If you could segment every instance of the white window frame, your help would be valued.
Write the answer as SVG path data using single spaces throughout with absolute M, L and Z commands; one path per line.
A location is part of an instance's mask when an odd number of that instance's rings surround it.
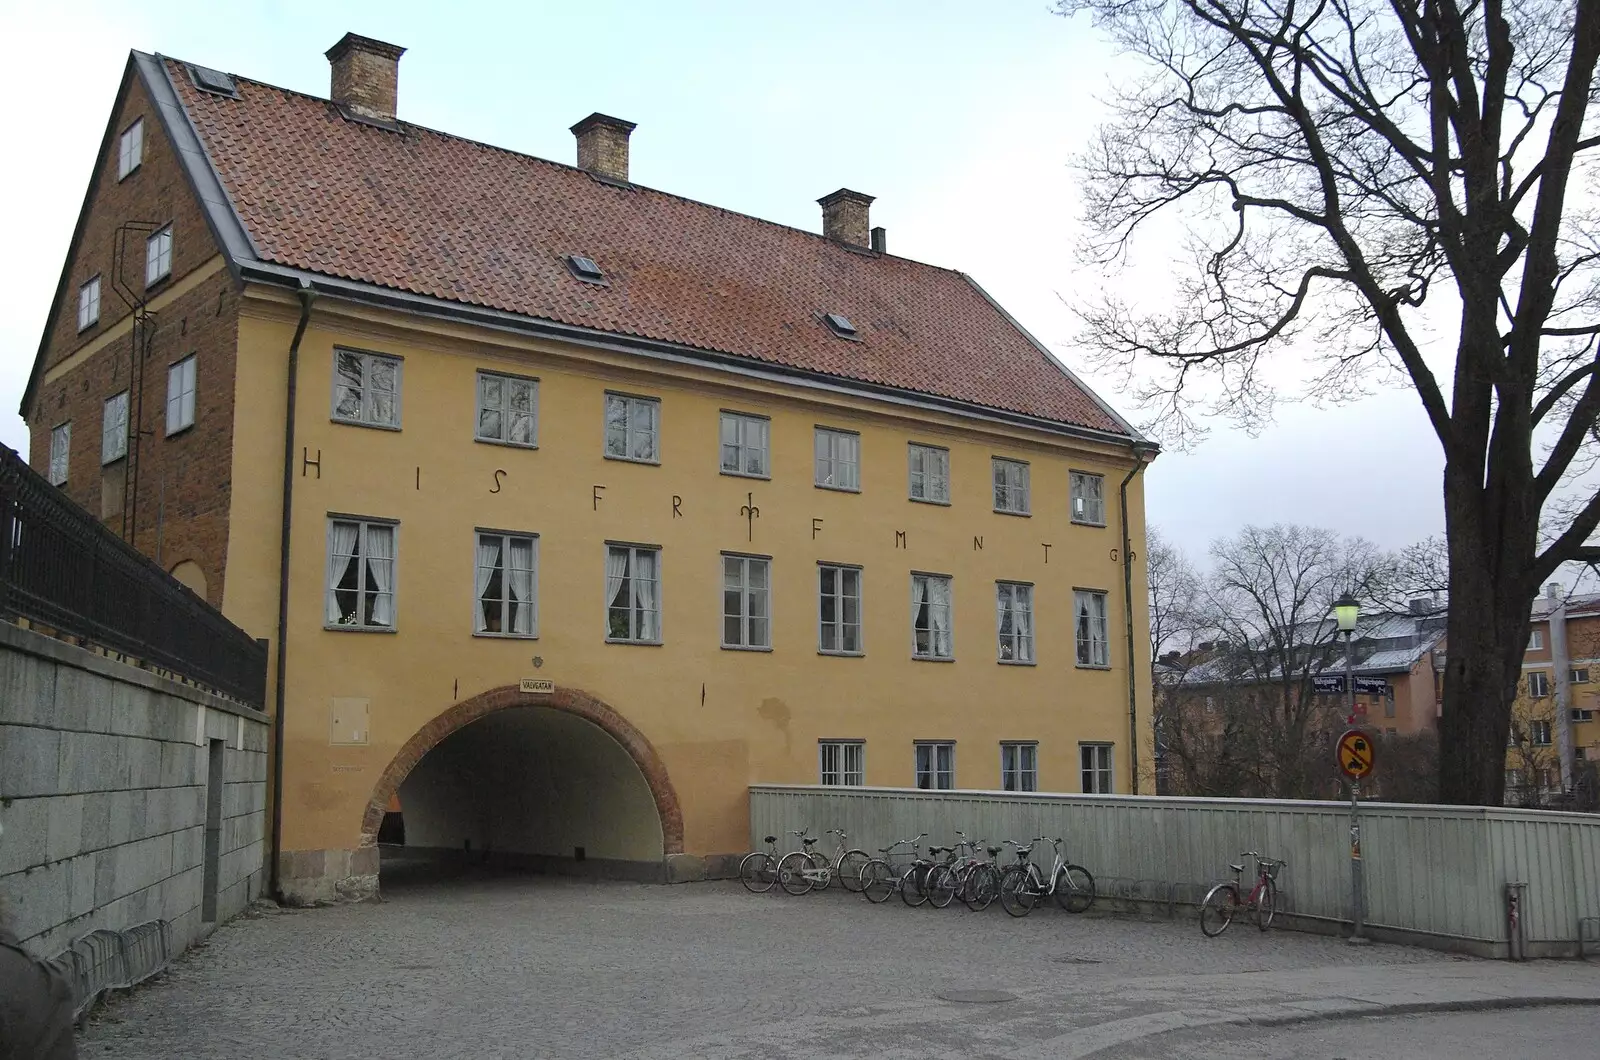
M 659 398 L 606 391 L 604 398 L 604 443 L 603 450 L 605 459 L 654 465 L 660 465 L 661 402 Z M 648 438 L 649 446 L 648 456 L 634 455 L 638 442 Z M 622 411 L 622 425 L 613 428 L 612 415 L 615 408 Z M 648 424 L 639 424 L 637 414 L 647 414 Z M 613 452 L 613 442 L 620 443 L 621 452 Z
M 1087 794 L 1115 794 L 1114 744 L 1107 742 L 1083 742 L 1079 744 L 1080 756 L 1080 775 L 1082 791 Z
M 146 269 L 146 287 L 148 288 L 170 277 L 172 271 L 173 227 L 170 223 L 147 238 Z
M 908 496 L 912 501 L 949 506 L 950 502 L 949 479 L 949 450 L 945 447 L 913 442 L 908 444 Z
M 626 553 L 626 564 L 622 582 L 613 590 L 610 586 L 610 574 L 606 578 L 604 607 L 606 643 L 655 645 L 662 643 L 662 550 L 660 546 L 619 542 L 606 542 L 607 566 L 613 553 Z M 613 636 L 611 618 L 615 599 L 625 590 L 629 593 L 629 599 L 626 605 L 629 626 L 626 636 Z M 641 579 L 638 574 L 639 557 L 645 554 L 652 555 L 653 571 L 648 579 Z M 654 587 L 654 608 L 645 607 L 639 589 L 641 581 L 647 581 Z M 646 613 L 654 616 L 653 636 L 647 634 L 643 617 Z
M 1001 789 L 1007 791 L 1038 792 L 1038 764 L 1037 759 L 1038 745 L 1036 741 L 1002 741 L 1000 745 L 1001 761 Z
M 914 786 L 923 790 L 955 790 L 955 765 L 954 759 L 956 746 L 954 741 L 919 741 L 914 741 Z
M 80 285 L 77 318 L 77 331 L 82 332 L 96 325 L 100 317 L 101 295 L 101 276 L 97 274 Z
M 169 365 L 166 407 L 166 435 L 170 437 L 192 427 L 195 423 L 197 394 L 197 355 L 192 354 Z
M 397 629 L 398 523 L 391 520 L 345 515 L 328 515 L 324 628 L 331 630 L 388 632 Z M 336 527 L 356 527 L 355 552 L 348 555 L 336 552 Z M 356 592 L 356 606 L 351 615 L 359 621 L 346 621 L 338 593 Z M 388 535 L 388 559 L 373 560 L 371 545 L 376 536 Z M 338 588 L 350 566 L 349 559 L 358 560 L 357 587 L 353 590 Z M 369 582 L 381 582 L 376 573 L 376 563 L 388 563 L 390 589 L 369 588 Z M 384 596 L 388 598 L 388 621 L 380 618 Z
M 994 509 L 996 513 L 1016 515 L 1031 515 L 1031 474 L 1029 462 L 1014 458 L 991 457 Z
M 1074 524 L 1102 527 L 1106 525 L 1104 501 L 1104 476 L 1096 473 L 1077 471 L 1069 471 L 1069 502 L 1071 513 L 1071 520 Z M 1088 489 L 1092 482 L 1093 490 Z
M 143 117 L 134 120 L 120 135 L 118 150 L 118 182 L 122 181 L 141 166 L 143 157 Z
M 818 740 L 819 783 L 828 786 L 862 786 L 864 782 L 865 741 L 857 739 Z
M 1530 632 L 1527 650 L 1532 651 L 1543 650 L 1543 630 L 1535 629 Z
M 129 435 L 129 391 L 125 390 L 105 400 L 103 405 L 102 426 L 102 465 L 108 465 L 127 456 Z
M 864 656 L 863 587 L 863 569 L 859 566 L 846 564 L 818 562 L 818 653 L 827 655 Z M 851 623 L 845 620 L 845 602 L 851 599 L 855 600 L 855 621 Z M 856 647 L 852 649 L 844 647 L 846 633 L 853 630 Z M 825 584 L 826 575 L 830 571 L 834 576 L 834 591 L 829 593 Z M 832 600 L 834 619 L 831 623 L 826 616 L 825 602 Z M 826 633 L 831 630 L 836 647 L 827 647 Z M 854 581 L 854 593 L 847 592 L 846 581 Z
M 537 378 L 479 369 L 476 375 L 476 384 L 474 436 L 476 441 L 513 447 L 533 449 L 538 448 L 539 402 L 539 382 Z M 524 415 L 528 421 L 528 440 L 512 439 L 512 426 L 516 419 Z M 524 387 L 528 393 L 528 407 L 526 411 L 514 409 L 512 393 Z M 498 404 L 490 404 L 486 392 L 486 384 L 489 380 L 499 384 L 500 396 Z M 498 414 L 498 432 L 493 434 L 484 432 L 485 413 Z
M 772 642 L 772 598 L 771 557 L 723 552 L 721 556 L 722 590 L 721 647 L 727 650 L 770 651 Z M 736 639 L 730 640 L 728 635 L 730 619 L 737 627 Z M 730 613 L 730 596 L 735 594 L 734 611 Z M 760 572 L 760 585 L 755 584 L 756 572 Z
M 1550 675 L 1545 671 L 1537 670 L 1528 672 L 1528 689 L 1530 698 L 1544 698 L 1550 696 Z
M 393 355 L 337 346 L 334 350 L 330 417 L 334 422 L 377 429 L 400 430 L 402 421 L 403 359 Z M 375 384 L 372 371 L 377 364 L 393 367 L 392 390 L 385 391 Z M 359 364 L 360 376 L 358 381 L 350 382 L 340 373 L 341 365 L 347 363 Z M 355 399 L 359 407 L 355 413 L 341 412 L 341 396 L 346 393 Z M 384 418 L 381 411 L 381 400 L 386 393 L 390 399 L 388 418 Z
M 953 576 L 926 572 L 913 572 L 911 576 L 911 614 L 912 658 L 926 661 L 954 661 L 953 641 Z M 945 650 L 940 652 L 933 609 L 941 604 L 936 599 L 936 587 L 943 585 L 943 605 L 946 610 Z M 918 623 L 921 606 L 925 598 L 929 610 L 927 627 L 920 627 Z M 926 635 L 926 649 L 919 648 L 919 635 Z
M 719 414 L 719 466 L 722 475 L 770 480 L 770 418 L 762 415 L 738 412 L 724 409 Z M 750 456 L 757 456 L 757 470 L 750 470 Z
M 1528 737 L 1532 746 L 1542 747 L 1551 746 L 1552 742 L 1552 724 L 1549 720 L 1535 719 L 1528 722 Z
M 1590 671 L 1588 667 L 1577 667 L 1569 669 L 1569 682 L 1573 684 L 1587 684 L 1590 680 Z
M 1075 644 L 1075 663 L 1078 668 L 1110 669 L 1108 593 L 1102 590 L 1086 589 L 1074 589 L 1073 604 L 1073 625 Z M 1087 604 L 1089 624 L 1085 638 L 1083 610 Z
M 58 487 L 66 484 L 70 473 L 71 421 L 69 420 L 55 426 L 51 429 L 48 471 L 48 481 L 53 485 Z
M 817 425 L 814 429 L 814 483 L 817 488 L 848 492 L 860 492 L 860 434 L 854 431 Z
M 1033 583 L 1000 580 L 996 583 L 997 623 L 997 662 L 1008 665 L 1036 665 L 1035 650 L 1036 639 L 1033 603 Z M 1025 616 L 1025 632 L 1018 633 L 1017 615 Z M 1005 629 L 1009 617 L 1012 630 Z
M 539 535 L 534 533 L 481 528 L 476 529 L 474 536 L 473 587 L 473 635 L 492 638 L 537 639 L 539 634 Z M 527 616 L 527 630 L 512 629 L 522 615 L 512 616 L 512 606 L 523 602 L 515 600 L 508 578 L 513 548 L 519 545 L 525 546 L 529 556 L 529 595 L 524 605 Z M 483 565 L 483 549 L 486 541 L 498 543 L 498 551 L 493 567 Z M 498 629 L 490 629 L 485 616 L 486 605 L 499 604 Z M 500 594 L 491 596 L 495 572 L 500 577 Z M 485 578 L 484 570 L 492 572 Z

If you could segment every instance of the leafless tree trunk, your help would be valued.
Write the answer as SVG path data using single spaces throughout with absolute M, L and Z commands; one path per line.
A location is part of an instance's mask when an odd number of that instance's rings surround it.
M 1102 360 L 1125 369 L 1140 360 L 1161 366 L 1140 396 L 1179 438 L 1194 432 L 1196 403 L 1213 394 L 1212 410 L 1254 424 L 1270 413 L 1267 352 L 1308 338 L 1327 358 L 1312 393 L 1345 396 L 1386 372 L 1415 390 L 1445 453 L 1444 498 L 1449 567 L 1448 659 L 1441 730 L 1440 795 L 1446 802 L 1499 804 L 1503 795 L 1505 743 L 1533 597 L 1562 562 L 1599 559 L 1600 492 L 1577 480 L 1595 463 L 1600 405 L 1600 220 L 1568 192 L 1584 161 L 1600 144 L 1589 125 L 1600 39 L 1600 0 L 1390 0 L 1061 0 L 1062 13 L 1088 12 L 1122 49 L 1144 60 L 1149 74 L 1114 98 L 1115 115 L 1084 159 L 1091 255 L 1108 265 L 1125 261 L 1137 233 L 1188 233 L 1188 260 L 1175 296 L 1153 313 L 1113 296 L 1081 310 Z M 1427 329 L 1447 316 L 1454 362 L 1447 376 L 1435 375 Z

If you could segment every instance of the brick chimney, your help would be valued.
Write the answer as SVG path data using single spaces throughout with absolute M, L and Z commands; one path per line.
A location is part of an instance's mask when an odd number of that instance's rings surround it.
M 823 234 L 828 238 L 863 248 L 870 247 L 870 232 L 869 207 L 875 197 L 842 188 L 816 201 L 823 207 Z
M 577 167 L 604 178 L 625 183 L 629 180 L 629 137 L 637 124 L 595 112 L 570 128 L 577 141 Z
M 330 97 L 337 104 L 358 115 L 384 122 L 393 121 L 396 115 L 398 62 L 405 48 L 348 32 L 341 40 L 325 53 L 332 66 Z

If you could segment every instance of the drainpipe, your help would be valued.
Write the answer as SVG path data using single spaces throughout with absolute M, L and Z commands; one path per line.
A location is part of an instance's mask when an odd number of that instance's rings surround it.
M 295 417 L 299 348 L 309 321 L 315 292 L 308 280 L 302 279 L 297 292 L 301 307 L 299 319 L 288 352 L 283 470 L 281 497 L 280 564 L 275 669 L 275 713 L 274 728 L 272 832 L 270 871 L 271 891 L 275 898 L 281 898 L 279 865 L 281 852 L 283 807 L 285 693 L 292 502 L 292 460 L 295 441 Z
M 1129 762 L 1132 794 L 1139 795 L 1139 781 L 1137 759 L 1138 743 L 1136 659 L 1133 607 L 1132 569 L 1133 557 L 1128 512 L 1128 489 L 1135 476 L 1156 456 L 1157 450 L 1153 447 L 1136 442 L 1131 449 L 1137 461 L 1122 482 L 1119 491 L 1120 514 L 1122 533 L 1122 558 L 1124 570 L 1124 599 L 1128 668 Z
M 1566 632 L 1566 602 L 1560 583 L 1550 582 L 1545 589 L 1550 603 L 1549 624 L 1555 715 L 1552 726 L 1556 739 L 1559 768 L 1559 780 L 1562 794 L 1572 791 L 1574 779 L 1574 744 L 1571 719 L 1573 699 L 1570 681 L 1570 658 Z

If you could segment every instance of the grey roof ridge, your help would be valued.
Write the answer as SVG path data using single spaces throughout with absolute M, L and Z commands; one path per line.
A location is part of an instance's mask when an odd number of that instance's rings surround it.
M 1148 448 L 1159 451 L 1160 446 L 1146 437 L 1124 418 L 1092 388 L 1083 382 L 1072 370 L 995 299 L 967 272 L 957 273 L 997 312 L 1057 369 L 1105 413 L 1122 426 L 1136 448 Z

